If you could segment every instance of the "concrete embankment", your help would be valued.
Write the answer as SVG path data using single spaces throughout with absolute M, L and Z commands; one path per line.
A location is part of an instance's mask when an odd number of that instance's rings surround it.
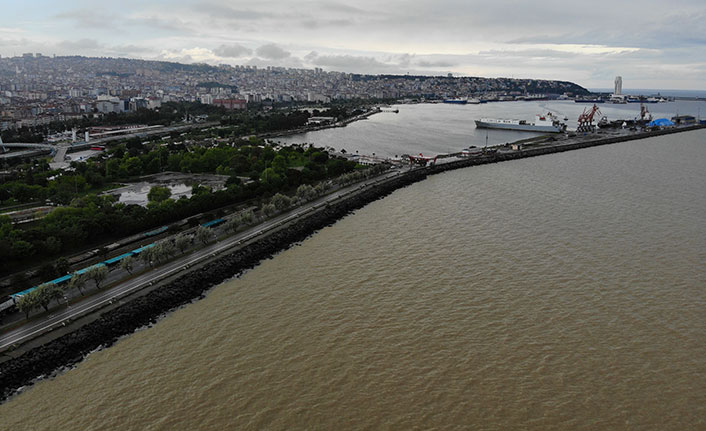
M 286 227 L 263 236 L 230 253 L 224 254 L 165 285 L 101 315 L 98 319 L 72 332 L 27 352 L 18 357 L 0 364 L 0 400 L 4 400 L 19 388 L 30 385 L 35 378 L 51 374 L 57 370 L 78 363 L 87 354 L 102 346 L 109 346 L 119 338 L 154 322 L 162 315 L 203 296 L 207 290 L 227 279 L 254 266 L 263 260 L 305 238 L 320 229 L 335 222 L 347 214 L 402 187 L 425 178 L 426 174 L 421 170 L 404 174 L 346 197 L 299 218 Z

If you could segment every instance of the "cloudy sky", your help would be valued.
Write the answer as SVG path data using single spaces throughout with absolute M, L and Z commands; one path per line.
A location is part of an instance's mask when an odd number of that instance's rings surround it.
M 569 80 L 590 88 L 611 88 L 614 76 L 623 75 L 624 88 L 681 89 L 706 90 L 706 1 L 598 0 L 578 2 L 569 0 L 514 1 L 510 0 L 383 0 L 332 1 L 314 0 L 123 0 L 108 2 L 89 0 L 0 0 L 4 17 L 0 23 L 0 55 L 10 56 L 28 52 L 62 55 L 111 56 L 191 62 L 288 66 L 373 74 L 384 73 L 436 74 Z

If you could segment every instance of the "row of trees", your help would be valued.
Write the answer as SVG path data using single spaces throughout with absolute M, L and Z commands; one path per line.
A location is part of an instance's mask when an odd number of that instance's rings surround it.
M 225 225 L 225 229 L 230 232 L 236 232 L 240 227 L 252 224 L 256 219 L 253 210 L 247 210 L 231 217 L 226 221 Z
M 351 172 L 344 174 L 335 179 L 336 182 L 341 185 L 345 185 L 350 184 L 370 178 L 378 175 L 389 169 L 389 165 L 383 164 L 379 164 L 369 167 L 371 168 Z
M 312 186 L 308 184 L 303 184 L 298 187 L 294 196 L 293 197 L 280 193 L 275 194 L 269 201 L 262 206 L 261 210 L 264 215 L 269 217 L 277 213 L 282 212 L 292 207 L 317 198 L 323 195 L 330 188 L 329 183 L 320 183 L 315 186 Z
M 140 253 L 139 258 L 144 264 L 152 267 L 160 263 L 165 262 L 174 257 L 179 253 L 183 254 L 192 245 L 195 240 L 200 242 L 205 245 L 214 237 L 214 233 L 212 229 L 204 226 L 199 226 L 192 235 L 181 233 L 171 238 L 156 242 L 152 247 L 145 249 Z M 226 222 L 225 227 L 227 231 L 236 232 L 239 227 L 252 224 L 256 219 L 252 210 L 249 210 L 230 217 Z M 127 257 L 121 261 L 121 267 L 130 273 L 134 266 L 134 257 Z
M 86 283 L 90 280 L 94 281 L 96 288 L 100 289 L 102 284 L 108 276 L 109 271 L 105 265 L 95 265 L 83 274 L 74 273 L 66 285 L 59 285 L 52 283 L 42 283 L 36 289 L 21 297 L 18 302 L 18 309 L 28 317 L 32 310 L 43 308 L 47 311 L 52 300 L 58 305 L 62 299 L 67 299 L 67 293 L 76 289 L 83 296 Z M 209 228 L 200 225 L 193 235 L 181 233 L 172 238 L 159 241 L 153 246 L 142 251 L 138 259 L 146 266 L 153 267 L 174 257 L 179 253 L 183 254 L 196 240 L 205 245 L 214 237 L 214 232 Z M 225 225 L 226 230 L 235 232 L 242 226 L 250 225 L 257 220 L 253 210 L 247 210 L 229 218 Z M 121 260 L 120 267 L 130 275 L 133 271 L 137 262 L 135 257 L 129 256 Z
M 52 300 L 56 300 L 57 306 L 62 299 L 67 299 L 66 295 L 68 291 L 75 289 L 79 291 L 81 295 L 84 295 L 83 289 L 88 280 L 93 280 L 95 284 L 96 288 L 100 289 L 102 283 L 107 277 L 109 272 L 107 267 L 101 265 L 92 267 L 83 274 L 74 273 L 69 281 L 64 287 L 53 283 L 44 283 L 38 286 L 32 291 L 19 298 L 17 305 L 19 311 L 24 313 L 27 318 L 33 309 L 43 308 L 47 311 Z

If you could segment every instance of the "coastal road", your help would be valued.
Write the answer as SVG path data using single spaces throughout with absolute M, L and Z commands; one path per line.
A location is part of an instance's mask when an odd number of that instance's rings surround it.
M 110 288 L 98 292 L 82 301 L 55 311 L 35 321 L 31 322 L 0 335 L 0 352 L 14 344 L 21 344 L 51 330 L 65 326 L 67 320 L 75 319 L 106 306 L 123 297 L 153 284 L 167 277 L 189 268 L 253 238 L 281 226 L 342 197 L 346 196 L 359 190 L 400 175 L 407 170 L 394 169 L 384 175 L 349 186 L 275 217 L 233 236 L 217 242 L 156 268 Z

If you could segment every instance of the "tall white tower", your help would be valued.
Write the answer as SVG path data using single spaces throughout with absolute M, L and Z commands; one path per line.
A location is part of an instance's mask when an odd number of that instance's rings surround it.
M 615 79 L 615 83 L 614 94 L 617 95 L 621 95 L 622 93 L 622 77 L 620 76 L 616 76 Z

